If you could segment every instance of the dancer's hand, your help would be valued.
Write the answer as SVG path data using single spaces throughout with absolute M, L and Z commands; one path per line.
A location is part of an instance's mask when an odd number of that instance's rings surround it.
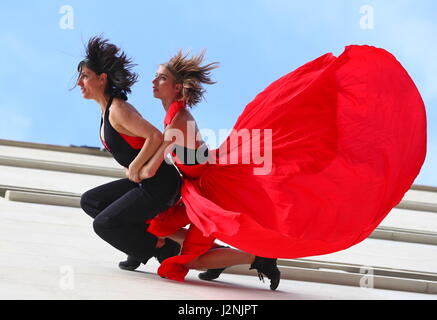
M 156 173 L 156 171 L 151 169 L 150 166 L 146 165 L 142 167 L 139 173 L 141 180 L 146 179 L 153 177 Z
M 140 167 L 136 165 L 136 164 L 133 160 L 129 166 L 130 167 L 126 170 L 126 174 L 129 180 L 130 180 L 137 183 L 141 182 L 142 180 L 140 177 Z

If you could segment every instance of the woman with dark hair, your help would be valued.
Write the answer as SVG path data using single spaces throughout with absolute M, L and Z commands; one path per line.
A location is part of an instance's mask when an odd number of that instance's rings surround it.
M 158 167 L 154 177 L 143 177 L 140 170 L 156 151 L 163 141 L 162 133 L 142 117 L 138 111 L 127 101 L 127 96 L 131 91 L 131 87 L 137 80 L 137 75 L 131 71 L 133 64 L 118 47 L 99 37 L 92 37 L 86 46 L 86 58 L 78 64 L 79 77 L 77 83 L 81 90 L 84 98 L 95 100 L 100 106 L 102 113 L 100 136 L 102 143 L 120 165 L 126 168 L 127 178 L 118 180 L 99 186 L 84 193 L 81 198 L 81 206 L 86 213 L 94 219 L 93 226 L 96 233 L 114 247 L 128 255 L 128 261 L 119 263 L 120 268 L 131 270 L 146 262 L 154 256 L 160 261 L 179 253 L 180 245 L 169 239 L 160 239 L 147 232 L 146 220 L 153 218 L 158 213 L 172 206 L 180 198 L 180 176 L 175 167 L 164 162 Z
M 209 72 L 214 65 L 199 66 L 203 55 L 190 59 L 179 53 L 166 64 L 160 66 L 153 82 L 155 96 L 161 100 L 166 111 L 164 142 L 144 168 L 150 175 L 155 172 L 175 137 L 182 136 L 173 154 L 176 164 L 184 175 L 181 193 L 183 204 L 160 214 L 150 222 L 148 231 L 158 236 L 167 236 L 186 224 L 191 223 L 180 255 L 164 260 L 157 272 L 161 276 L 182 282 L 190 268 L 221 268 L 237 263 L 252 263 L 251 267 L 268 276 L 271 281 L 270 288 L 275 290 L 280 280 L 275 257 L 288 259 L 327 254 L 346 249 L 366 239 L 407 192 L 420 170 L 426 156 L 426 113 L 420 94 L 406 71 L 393 55 L 383 49 L 367 46 L 350 45 L 337 57 L 327 53 L 276 80 L 250 102 L 239 117 L 227 139 L 215 150 L 210 150 L 206 161 L 206 150 L 193 134 L 189 140 L 189 132 L 198 132 L 195 123 L 186 106 L 195 104 L 202 95 L 201 83 L 210 83 Z M 243 251 L 219 248 L 213 242 L 215 238 Z M 256 159 L 259 154 L 270 155 L 268 170 Z M 176 161 L 179 159 L 189 159 L 190 155 L 199 162 Z M 254 135 L 240 136 L 241 131 L 247 131 Z M 259 255 L 270 258 L 254 258 Z

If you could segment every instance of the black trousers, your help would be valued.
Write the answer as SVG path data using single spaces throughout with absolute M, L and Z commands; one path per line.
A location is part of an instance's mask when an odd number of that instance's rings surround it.
M 169 208 L 180 198 L 181 177 L 174 167 L 164 162 L 154 177 L 146 179 L 139 183 L 135 183 L 127 179 L 120 179 L 94 188 L 84 193 L 81 197 L 81 207 L 88 215 L 94 219 L 93 226 L 96 233 L 104 240 L 119 250 L 145 263 L 154 256 L 157 238 L 146 231 L 147 226 L 145 221 L 154 217 L 160 212 Z

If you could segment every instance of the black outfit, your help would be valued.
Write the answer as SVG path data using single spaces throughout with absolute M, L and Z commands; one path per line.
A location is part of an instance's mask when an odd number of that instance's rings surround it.
M 173 156 L 177 157 L 181 163 L 186 166 L 193 165 L 198 165 L 207 162 L 209 153 L 209 150 L 206 144 L 202 144 L 198 149 L 193 149 L 185 147 L 186 146 L 175 145 L 173 151 Z
M 145 263 L 153 256 L 157 255 L 156 243 L 157 237 L 147 232 L 146 220 L 153 218 L 160 212 L 169 209 L 180 197 L 181 178 L 176 168 L 163 161 L 155 175 L 138 183 L 133 182 L 128 179 L 122 179 L 99 186 L 84 193 L 81 198 L 81 208 L 94 219 L 93 226 L 96 233 L 104 240 L 127 255 L 132 256 Z M 109 121 L 109 112 L 112 101 L 112 97 L 107 106 L 101 125 L 104 121 L 105 146 L 112 154 L 117 162 L 127 168 L 139 153 L 140 149 L 134 149 L 112 126 Z

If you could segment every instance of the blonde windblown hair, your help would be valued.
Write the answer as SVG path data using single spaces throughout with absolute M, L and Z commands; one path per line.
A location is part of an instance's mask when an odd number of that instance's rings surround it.
M 211 71 L 219 66 L 218 61 L 201 66 L 205 55 L 205 50 L 203 50 L 198 54 L 190 58 L 188 56 L 189 54 L 179 50 L 176 55 L 171 58 L 168 62 L 162 65 L 174 76 L 176 83 L 182 84 L 183 88 L 179 99 L 184 99 L 187 105 L 191 107 L 197 104 L 202 100 L 205 90 L 201 84 L 214 84 L 215 82 L 211 80 Z

